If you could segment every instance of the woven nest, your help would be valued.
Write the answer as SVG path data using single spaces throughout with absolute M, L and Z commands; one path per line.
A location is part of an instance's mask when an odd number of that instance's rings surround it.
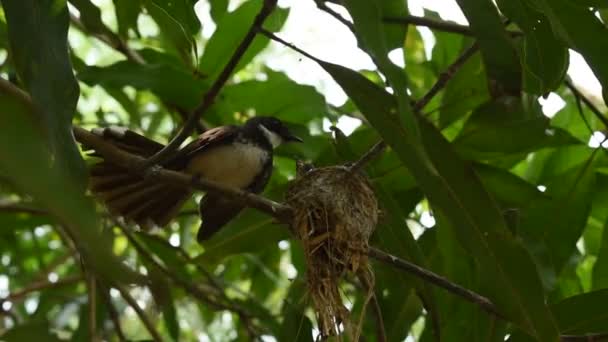
M 368 247 L 368 241 L 376 226 L 378 207 L 376 199 L 368 181 L 361 173 L 354 173 L 344 167 L 335 166 L 304 171 L 299 170 L 298 178 L 289 186 L 285 201 L 295 210 L 292 228 L 298 239 L 302 242 L 306 258 L 307 268 L 307 283 L 309 295 L 316 313 L 321 337 L 336 335 L 340 332 L 338 328 L 342 323 L 350 336 L 353 332 L 348 311 L 343 304 L 338 287 L 341 279 L 349 272 L 355 273 L 369 284 L 373 284 L 373 274 L 369 269 L 366 254 Z

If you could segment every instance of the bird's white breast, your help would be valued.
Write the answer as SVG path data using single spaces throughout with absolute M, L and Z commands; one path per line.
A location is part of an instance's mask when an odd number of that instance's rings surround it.
M 244 188 L 250 185 L 262 169 L 270 156 L 268 152 L 252 144 L 241 143 L 237 143 L 215 147 L 208 150 L 192 159 L 187 166 L 186 171 L 191 174 L 197 174 L 209 180 L 215 181 L 230 186 L 240 188 Z

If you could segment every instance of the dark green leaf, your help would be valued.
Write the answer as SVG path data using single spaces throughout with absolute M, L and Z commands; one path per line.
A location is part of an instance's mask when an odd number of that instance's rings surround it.
M 240 43 L 253 22 L 262 5 L 262 0 L 252 0 L 244 3 L 237 9 L 222 16 L 217 25 L 217 29 L 207 43 L 203 54 L 201 58 L 199 67 L 202 73 L 214 80 L 221 71 Z M 258 34 L 244 55 L 240 60 L 234 72 L 236 72 L 246 65 L 261 51 L 266 47 L 269 41 L 268 39 Z M 264 28 L 274 32 L 278 31 L 283 25 L 289 13 L 288 9 L 277 8 L 273 12 L 265 21 Z
M 252 80 L 226 86 L 222 93 L 221 111 L 224 113 L 245 112 L 249 109 L 254 109 L 258 115 L 271 115 L 289 122 L 305 124 L 314 118 L 322 117 L 327 111 L 327 107 L 324 97 L 318 93 L 314 87 L 297 84 L 283 74 L 269 71 L 267 80 L 263 81 Z
M 122 61 L 106 67 L 87 67 L 78 74 L 78 78 L 89 85 L 98 85 L 116 88 L 121 88 L 127 86 L 131 86 L 143 90 L 150 90 L 163 100 L 170 104 L 189 110 L 194 108 L 200 100 L 201 95 L 207 87 L 207 81 L 195 78 L 192 74 L 177 65 L 165 64 L 166 63 L 142 65 L 131 61 Z
M 62 341 L 56 335 L 51 333 L 49 327 L 48 322 L 45 321 L 41 322 L 31 322 L 23 325 L 19 325 L 7 331 L 3 334 L 0 337 L 3 341 L 10 342 L 39 341 L 58 342 Z
M 228 6 L 228 0 L 210 0 L 209 3 L 211 8 L 210 13 L 210 14 L 212 18 L 215 23 L 218 23 L 226 12 L 227 12 Z
M 552 310 L 554 313 L 559 326 L 562 333 L 568 334 L 606 333 L 608 330 L 608 314 L 604 305 L 608 299 L 608 289 L 604 289 L 568 298 L 552 306 Z
M 543 294 L 535 267 L 530 257 L 520 244 L 510 234 L 501 214 L 493 200 L 487 193 L 469 166 L 461 161 L 454 152 L 449 144 L 434 127 L 424 121 L 418 122 L 423 132 L 424 144 L 432 159 L 433 164 L 419 153 L 419 147 L 414 147 L 413 137 L 405 132 L 401 125 L 396 123 L 390 114 L 395 102 L 390 95 L 357 73 L 330 63 L 320 62 L 351 98 L 370 122 L 382 135 L 384 139 L 394 150 L 413 175 L 432 203 L 451 220 L 462 244 L 475 255 L 489 283 L 485 289 L 490 297 L 509 317 L 542 340 L 556 340 L 557 332 L 547 308 L 542 298 Z
M 114 4 L 117 22 L 118 22 L 118 27 L 119 35 L 124 38 L 128 38 L 128 34 L 129 30 L 133 30 L 138 33 L 137 22 L 138 18 L 142 8 L 141 0 L 114 0 Z
M 496 81 L 505 89 L 508 94 L 515 95 L 519 94 L 521 87 L 521 69 L 518 56 L 514 47 L 510 39 L 507 34 L 498 12 L 491 0 L 456 0 L 467 18 L 480 46 L 483 58 L 489 78 Z
M 543 274 L 543 279 L 547 288 L 553 288 L 556 274 L 559 274 L 567 261 L 575 251 L 577 243 L 586 225 L 591 206 L 592 192 L 595 182 L 595 174 L 593 168 L 593 156 L 585 163 L 563 174 L 556 176 L 552 182 L 546 184 L 547 188 L 546 194 L 550 197 L 550 201 L 545 200 L 535 201 L 522 217 L 522 223 L 519 230 L 536 258 L 538 266 Z
M 608 37 L 606 28 L 590 9 L 573 5 L 570 0 L 554 0 L 548 1 L 544 0 L 538 2 L 539 7 L 549 20 L 553 30 L 568 46 L 582 54 L 598 79 L 603 86 L 603 91 L 604 101 L 608 103 L 608 65 L 605 61 L 605 51 L 608 51 Z
M 525 32 L 522 52 L 523 80 L 524 90 L 538 95 L 545 94 L 559 87 L 567 70 L 568 64 L 568 50 L 556 36 L 547 17 L 537 10 L 529 2 L 520 0 L 502 0 L 497 3 L 505 15 L 516 22 L 521 29 Z
M 0 121 L 0 172 L 5 173 L 14 184 L 41 203 L 45 208 L 62 222 L 86 263 L 96 269 L 100 275 L 119 281 L 131 282 L 142 279 L 120 263 L 112 253 L 108 241 L 100 234 L 98 217 L 91 199 L 85 196 L 85 175 L 84 164 L 72 136 L 71 123 L 78 97 L 78 85 L 73 75 L 67 51 L 67 33 L 69 18 L 66 2 L 22 0 L 2 2 L 8 19 L 11 52 L 20 78 L 31 97 L 20 91 L 6 81 L 0 81 L 0 107 L 4 120 Z M 62 194 L 61 200 L 57 200 L 57 194 Z
M 194 65 L 192 56 L 196 57 L 196 42 L 194 36 L 200 31 L 200 24 L 194 10 L 194 5 L 195 1 L 189 0 L 174 0 L 170 1 L 160 0 L 146 0 L 145 5 L 148 12 L 157 23 L 168 45 L 172 46 L 177 50 L 178 54 L 187 65 Z

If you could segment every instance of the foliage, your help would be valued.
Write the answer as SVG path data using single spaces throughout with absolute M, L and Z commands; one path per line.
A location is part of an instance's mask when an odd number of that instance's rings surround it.
M 608 51 L 607 6 L 600 0 L 456 0 L 471 26 L 463 28 L 427 10 L 423 19 L 410 17 L 405 0 L 343 1 L 308 0 L 351 29 L 358 45 L 374 62 L 376 70 L 352 70 L 344 60 L 326 61 L 296 53 L 269 38 L 297 16 L 296 8 L 275 8 L 200 122 L 201 128 L 240 123 L 254 114 L 273 115 L 285 121 L 306 143 L 277 149 L 273 176 L 263 195 L 281 202 L 287 184 L 294 176 L 296 158 L 321 166 L 354 163 L 381 139 L 388 148 L 365 166 L 381 206 L 381 219 L 370 244 L 436 273 L 488 299 L 500 314 L 500 318 L 429 282 L 372 260 L 376 293 L 387 341 L 401 341 L 410 336 L 421 341 L 552 341 L 608 332 L 608 317 L 604 304 L 608 295 L 608 161 L 604 138 L 607 130 L 608 72 L 604 51 Z M 7 341 L 42 340 L 248 340 L 264 335 L 270 339 L 308 341 L 315 337 L 315 319 L 306 290 L 306 271 L 302 249 L 284 226 L 265 214 L 249 208 L 202 246 L 195 241 L 199 221 L 194 200 L 188 202 L 174 223 L 157 232 L 140 232 L 114 219 L 86 193 L 85 163 L 92 160 L 79 151 L 70 131 L 73 124 L 87 128 L 114 124 L 128 127 L 164 143 L 169 141 L 212 86 L 264 5 L 264 0 L 229 1 L 225 0 L 2 0 L 0 23 L 0 165 L 0 338 Z M 297 68 L 300 58 L 312 59 L 349 97 L 344 103 L 328 103 L 327 88 L 298 83 L 290 73 L 273 69 L 271 60 L 280 54 L 292 61 L 288 68 Z M 566 77 L 570 51 L 580 52 L 603 86 L 603 100 L 577 91 Z M 366 293 L 357 278 L 341 284 L 342 294 L 355 316 L 360 315 Z M 379 332 L 373 309 L 366 310 L 362 327 L 365 340 L 376 340 Z M 544 115 L 539 100 L 550 93 L 566 102 L 554 116 Z M 352 117 L 360 122 L 352 134 L 322 128 Z M 413 24 L 432 27 L 435 43 L 428 55 L 420 31 Z M 396 47 L 404 55 L 405 67 L 396 65 L 391 58 Z M 295 46 L 306 37 L 290 37 Z

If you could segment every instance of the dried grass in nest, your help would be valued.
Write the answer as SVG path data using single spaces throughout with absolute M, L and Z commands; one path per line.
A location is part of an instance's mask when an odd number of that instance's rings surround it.
M 313 169 L 298 177 L 290 186 L 287 192 L 286 201 L 294 210 L 293 231 L 303 245 L 307 266 L 307 286 L 316 314 L 322 338 L 339 334 L 338 325 L 343 324 L 348 334 L 357 336 L 359 329 L 353 330 L 349 318 L 349 313 L 343 304 L 338 288 L 341 278 L 348 272 L 357 273 L 364 283 L 373 284 L 373 275 L 368 265 L 366 254 L 368 247 L 368 241 L 376 225 L 378 208 L 376 199 L 368 181 L 362 174 L 350 172 L 347 168 L 338 166 Z M 372 284 L 367 295 L 368 301 L 373 289 Z

